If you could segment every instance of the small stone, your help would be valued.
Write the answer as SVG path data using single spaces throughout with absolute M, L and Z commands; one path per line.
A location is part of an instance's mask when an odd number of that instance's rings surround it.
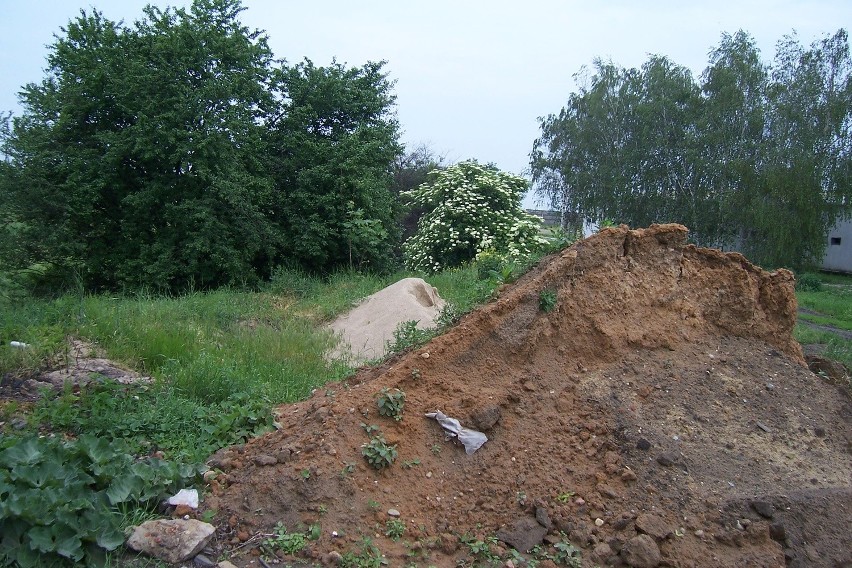
M 216 566 L 216 563 L 211 560 L 202 554 L 197 554 L 193 560 L 193 562 L 197 567 L 202 568 L 212 568 Z
M 700 529 L 696 530 L 695 530 L 693 534 L 698 538 L 703 538 L 705 535 L 704 531 Z
M 678 456 L 671 452 L 666 452 L 656 457 L 657 462 L 664 467 L 670 467 L 674 465 L 678 460 Z
M 430 358 L 430 354 L 429 352 L 425 352 L 421 354 L 421 358 L 425 359 L 429 359 Z
M 550 519 L 546 508 L 542 507 L 536 507 L 535 513 L 536 521 L 545 528 L 549 530 L 551 529 L 553 525 Z
M 501 418 L 501 411 L 499 406 L 493 405 L 477 410 L 471 417 L 472 423 L 475 428 L 483 432 L 487 432 L 493 428 Z
M 641 438 L 637 441 L 636 445 L 637 449 L 645 451 L 649 450 L 652 446 L 650 442 L 646 439 L 645 438 Z
M 609 558 L 613 556 L 613 551 L 609 544 L 605 543 L 600 543 L 594 547 L 591 558 L 594 563 L 602 565 L 606 563 Z
M 218 568 L 237 568 L 234 564 L 229 561 L 225 560 L 221 561 L 217 564 Z
M 772 519 L 775 513 L 775 509 L 773 505 L 765 501 L 751 501 L 751 507 L 761 516 L 767 519 Z
M 643 534 L 630 539 L 624 546 L 621 551 L 622 556 L 627 565 L 636 568 L 654 568 L 659 565 L 661 559 L 661 555 L 658 547 L 654 539 L 647 535 Z
M 581 506 L 585 505 L 586 503 L 586 501 L 581 497 L 577 497 L 574 502 L 576 505 Z
M 184 517 L 189 518 L 188 514 L 194 511 L 189 505 L 181 504 L 176 506 L 172 516 L 177 517 Z
M 339 565 L 342 561 L 342 555 L 336 551 L 332 551 L 327 553 L 322 556 L 321 561 L 325 566 L 335 566 Z
M 244 531 L 239 531 L 237 534 L 237 539 L 241 542 L 245 542 L 249 540 L 250 536 L 248 532 Z
M 261 454 L 254 457 L 253 462 L 258 466 L 269 466 L 277 464 L 278 462 L 277 458 L 265 454 Z
M 643 514 L 636 517 L 635 524 L 637 531 L 647 534 L 658 540 L 662 540 L 669 536 L 672 532 L 665 520 L 656 515 L 650 514 Z
M 621 477 L 622 481 L 627 482 L 637 481 L 637 476 L 635 472 L 631 470 L 627 469 L 621 475 Z
M 388 515 L 392 517 L 396 518 L 400 517 L 400 513 L 398 510 L 394 509 L 389 509 L 387 512 Z
M 604 525 L 604 520 L 601 518 L 599 517 L 595 519 L 594 524 L 598 527 L 600 527 Z
M 815 427 L 814 432 L 815 436 L 820 437 L 820 438 L 825 437 L 826 433 L 825 429 L 821 427 Z
M 541 525 L 533 518 L 527 516 L 516 521 L 510 525 L 499 529 L 496 533 L 497 539 L 511 546 L 520 552 L 525 553 L 542 542 L 548 530 Z

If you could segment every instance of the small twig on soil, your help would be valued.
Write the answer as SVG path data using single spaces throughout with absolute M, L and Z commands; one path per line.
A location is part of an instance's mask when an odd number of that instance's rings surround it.
M 232 550 L 236 551 L 251 545 L 256 544 L 256 540 L 257 541 L 264 538 L 270 538 L 276 535 L 273 534 L 257 533 L 249 538 L 248 540 L 233 548 Z

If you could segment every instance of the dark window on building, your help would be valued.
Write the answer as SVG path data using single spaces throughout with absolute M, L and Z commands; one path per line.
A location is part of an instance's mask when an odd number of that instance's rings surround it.
M 831 237 L 830 240 L 830 244 L 833 245 L 841 245 L 841 237 Z

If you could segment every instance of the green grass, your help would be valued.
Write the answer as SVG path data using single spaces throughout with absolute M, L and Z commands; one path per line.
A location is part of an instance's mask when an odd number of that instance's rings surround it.
M 154 385 L 128 394 L 123 391 L 102 395 L 106 386 L 60 396 L 38 407 L 36 422 L 58 430 L 107 432 L 111 424 L 131 438 L 188 457 L 195 441 L 202 437 L 197 428 L 206 413 L 222 414 L 221 405 L 242 406 L 234 400 L 256 401 L 269 406 L 303 399 L 323 384 L 346 377 L 354 371 L 343 362 L 327 361 L 324 355 L 335 341 L 322 326 L 367 296 L 409 274 L 401 273 L 380 276 L 343 271 L 323 280 L 292 269 L 280 269 L 263 291 L 224 290 L 167 297 L 141 293 L 131 296 L 91 295 L 68 295 L 52 300 L 33 299 L 0 303 L 0 341 L 18 340 L 31 344 L 26 350 L 0 345 L 0 378 L 26 377 L 37 370 L 52 367 L 69 357 L 68 338 L 79 338 L 92 342 L 110 358 L 156 379 Z M 475 267 L 469 266 L 428 277 L 452 305 L 452 314 L 464 313 L 489 297 L 494 284 L 477 280 Z
M 798 306 L 818 313 L 819 314 L 799 313 L 799 319 L 821 325 L 831 326 L 843 330 L 852 330 L 852 276 L 821 273 L 817 275 L 822 283 L 821 291 L 797 291 Z M 852 342 L 836 334 L 811 328 L 801 323 L 796 326 L 794 336 L 802 345 L 815 344 L 826 344 L 825 356 L 840 361 L 848 368 L 852 368 Z

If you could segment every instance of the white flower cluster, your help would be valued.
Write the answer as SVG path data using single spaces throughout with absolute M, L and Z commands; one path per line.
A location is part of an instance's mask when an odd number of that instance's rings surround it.
M 531 254 L 535 248 L 547 242 L 538 234 L 539 219 L 525 213 L 520 206 L 521 199 L 529 184 L 525 179 L 492 167 L 483 166 L 474 161 L 466 161 L 436 172 L 433 180 L 407 193 L 410 200 L 422 206 L 431 207 L 431 211 L 421 218 L 417 231 L 404 245 L 407 266 L 414 270 L 433 272 L 460 265 L 474 259 L 477 254 L 492 249 L 511 258 L 519 258 Z

